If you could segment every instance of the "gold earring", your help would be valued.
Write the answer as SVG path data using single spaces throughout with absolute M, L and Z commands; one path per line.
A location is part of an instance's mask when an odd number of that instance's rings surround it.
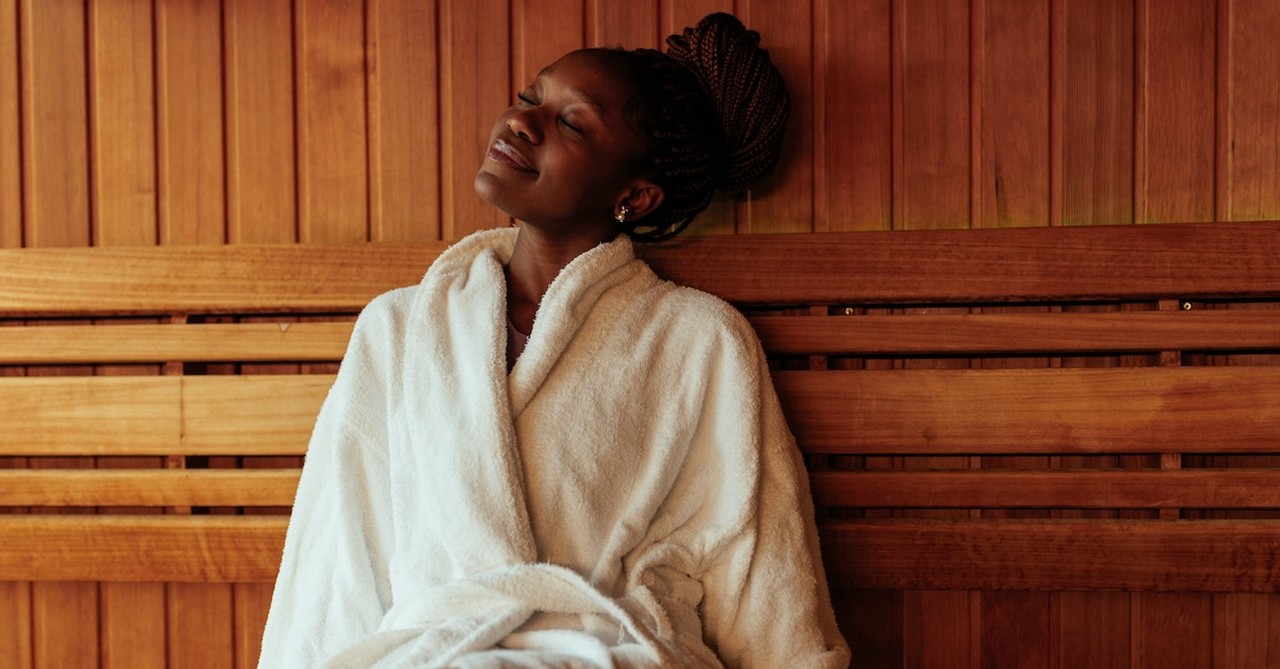
M 626 218 L 631 212 L 630 208 L 624 204 L 620 204 L 618 213 L 614 217 L 617 222 L 621 224 L 626 222 Z

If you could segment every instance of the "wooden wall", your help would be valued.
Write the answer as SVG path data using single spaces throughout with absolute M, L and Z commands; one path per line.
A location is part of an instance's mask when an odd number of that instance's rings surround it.
M 712 10 L 732 10 L 760 31 L 794 92 L 791 140 L 779 175 L 747 201 L 717 200 L 693 230 L 702 233 L 1086 225 L 1280 218 L 1280 20 L 1280 2 L 1266 0 L 362 0 L 0 0 L 0 247 L 451 239 L 507 221 L 474 197 L 471 184 L 491 122 L 539 68 L 566 50 L 595 43 L 645 47 Z M 1280 661 L 1280 596 L 1164 593 L 862 592 L 844 613 L 861 667 L 1261 667 Z M 266 595 L 258 586 L 0 584 L 0 611 L 19 621 L 0 633 L 0 665 L 27 666 L 33 647 L 75 661 L 95 657 L 107 664 L 146 657 L 202 666 L 251 666 Z M 142 604 L 167 621 L 165 628 L 107 632 L 106 619 Z M 80 641 L 46 637 L 41 620 L 77 620 Z

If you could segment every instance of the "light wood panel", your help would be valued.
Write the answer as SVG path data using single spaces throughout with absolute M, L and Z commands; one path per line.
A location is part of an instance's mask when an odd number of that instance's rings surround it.
M 1280 367 L 1230 368 L 1213 367 L 1151 368 L 952 370 L 783 371 L 773 374 L 790 426 L 804 450 L 817 453 L 900 454 L 952 454 L 1273 452 L 1280 412 L 1274 400 L 1280 396 Z
M 1280 348 L 1280 310 L 1226 310 L 1218 311 L 1191 311 L 1033 313 L 925 314 L 891 316 L 867 315 L 816 317 L 759 316 L 749 319 L 767 352 L 785 355 L 818 353 L 837 354 L 1031 354 L 1080 352 L 1103 353 L 1192 350 L 1263 350 Z
M 84 3 L 25 0 L 19 11 L 22 72 L 21 76 L 22 132 L 24 245 L 34 247 L 61 246 L 88 246 L 90 239 L 89 170 L 85 14 Z
M 17 18 L 18 0 L 0 0 L 0 248 L 22 246 L 22 171 L 21 150 L 23 138 L 20 122 L 20 66 L 18 41 L 19 27 Z
M 54 377 L 35 379 L 0 378 L 0 412 L 7 427 L 0 435 L 0 454 L 83 455 L 302 455 L 318 409 L 333 380 L 332 375 L 317 374 L 300 376 L 100 377 Z M 113 430 L 102 430 L 103 424 L 113 425 Z
M 157 208 L 155 95 L 153 37 L 153 3 L 148 0 L 120 0 L 109 3 L 90 3 L 88 16 L 90 129 L 91 155 L 93 242 L 100 245 L 154 245 L 157 236 L 156 215 Z
M 441 197 L 440 74 L 436 56 L 440 48 L 438 19 L 434 4 L 384 0 L 368 2 L 368 72 L 370 176 L 370 239 L 377 241 L 426 241 L 440 238 Z
M 156 157 L 159 187 L 159 242 L 166 244 L 219 244 L 225 241 L 227 204 L 223 92 L 224 62 L 221 5 L 203 0 L 166 0 L 155 4 L 156 64 L 156 92 L 158 133 Z
M 151 469 L 73 470 L 39 469 L 33 470 L 8 469 L 0 471 L 0 506 L 69 507 L 117 507 L 152 506 L 156 507 L 201 506 L 289 506 L 293 502 L 300 473 L 298 469 L 271 470 Z
M 295 101 L 302 113 L 297 116 L 298 218 L 299 241 L 306 243 L 331 243 L 369 240 L 369 170 L 366 80 L 365 7 L 360 3 L 300 2 L 295 4 Z
M 0 570 L 14 580 L 53 581 L 40 586 L 54 588 L 64 581 L 190 582 L 207 583 L 268 582 L 274 579 L 283 547 L 287 518 L 262 516 L 151 516 L 87 516 L 83 515 L 29 516 L 7 515 L 0 518 L 0 529 L 8 539 L 0 550 Z
M 297 156 L 294 63 L 294 20 L 291 0 L 226 0 L 223 7 L 224 103 L 226 118 L 227 240 L 238 243 L 290 243 L 297 239 Z
M 53 325 L 0 328 L 0 364 L 92 364 L 185 361 L 200 362 L 337 361 L 342 357 L 353 328 L 352 322 L 280 322 L 272 323 L 142 324 L 104 325 Z

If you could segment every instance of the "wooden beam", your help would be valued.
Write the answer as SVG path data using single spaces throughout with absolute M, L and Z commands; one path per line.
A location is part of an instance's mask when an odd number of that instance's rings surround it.
M 879 520 L 871 521 L 833 521 L 822 526 L 823 551 L 832 587 L 860 589 L 940 590 L 1026 590 L 1037 591 L 1100 590 L 1275 593 L 1280 589 L 1280 521 L 1254 520 L 1204 521 L 1132 520 Z
M 104 470 L 0 469 L 0 506 L 39 507 L 100 507 L 289 506 L 293 504 L 300 473 L 297 469 L 118 469 Z
M 91 581 L 228 583 L 233 582 L 272 582 L 278 570 L 288 518 L 268 516 L 163 516 L 7 515 L 0 518 L 0 576 L 3 581 Z
M 1229 453 L 1276 452 L 1280 430 L 1280 367 L 1241 367 L 988 369 L 980 370 L 934 370 L 782 371 L 773 374 L 790 426 L 804 450 L 811 453 L 920 455 L 934 454 Z
M 1170 508 L 1217 509 L 1280 509 L 1280 470 L 1266 469 L 1184 470 L 978 470 L 939 471 L 901 470 L 817 471 L 810 478 L 815 505 L 822 507 L 883 508 L 1040 508 L 1063 509 L 1149 509 Z

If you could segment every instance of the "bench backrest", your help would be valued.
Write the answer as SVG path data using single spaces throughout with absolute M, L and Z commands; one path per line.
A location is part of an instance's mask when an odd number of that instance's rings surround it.
M 809 468 L 834 591 L 892 589 L 1273 592 L 1280 588 L 1280 534 L 1272 517 L 1280 496 L 1280 223 L 752 236 L 692 238 L 641 251 L 661 275 L 726 297 L 750 316 L 775 364 L 775 381 Z M 0 581 L 269 582 L 273 579 L 306 438 L 359 309 L 377 292 L 416 282 L 443 244 L 365 244 L 345 246 L 257 246 L 0 250 L 0 417 Z

